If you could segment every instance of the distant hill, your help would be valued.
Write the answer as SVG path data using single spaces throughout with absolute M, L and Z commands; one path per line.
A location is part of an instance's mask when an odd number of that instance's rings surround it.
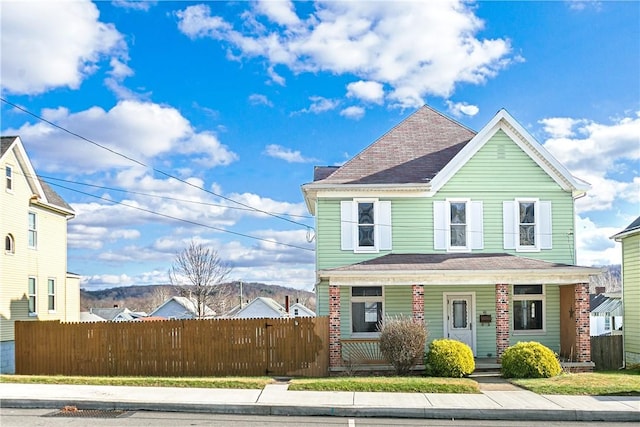
M 134 286 L 118 287 L 100 290 L 91 290 L 81 289 L 81 311 L 87 311 L 91 308 L 125 307 L 134 311 L 142 311 L 150 313 L 167 299 L 179 294 L 178 289 L 170 285 L 146 285 L 144 286 Z M 298 301 L 315 311 L 316 302 L 315 293 L 276 285 L 269 285 L 261 283 L 246 283 L 242 282 L 242 299 L 249 302 L 257 297 L 270 297 L 282 305 L 285 306 L 285 297 L 289 296 L 290 305 Z M 240 303 L 240 285 L 237 281 L 232 283 L 222 284 L 220 294 L 224 296 L 224 301 L 220 304 L 228 310 Z

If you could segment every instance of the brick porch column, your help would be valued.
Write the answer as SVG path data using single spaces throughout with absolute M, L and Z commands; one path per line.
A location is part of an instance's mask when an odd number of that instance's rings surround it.
M 340 338 L 340 290 L 339 286 L 330 283 L 329 286 L 329 367 L 331 368 L 338 367 L 342 365 L 341 345 Z
M 425 317 L 424 312 L 424 286 L 413 284 L 412 287 L 412 317 L 414 322 L 424 324 Z
M 586 362 L 591 361 L 590 330 L 590 314 L 589 291 L 589 284 L 587 283 L 574 284 L 574 307 L 573 307 L 576 324 L 576 354 L 578 362 Z
M 495 293 L 496 303 L 496 356 L 499 360 L 504 352 L 509 346 L 509 337 L 510 339 L 509 331 L 510 327 L 509 314 L 509 285 L 505 284 L 497 284 Z

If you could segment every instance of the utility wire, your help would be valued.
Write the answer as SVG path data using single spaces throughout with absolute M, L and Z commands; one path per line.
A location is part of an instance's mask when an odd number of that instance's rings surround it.
M 117 204 L 169 219 L 207 228 L 214 230 L 239 236 L 252 239 L 289 247 L 314 252 L 314 249 L 276 241 L 249 235 L 217 227 L 196 222 L 196 221 L 189 220 L 172 216 L 122 202 L 112 200 L 75 189 L 51 182 L 45 180 L 48 184 L 71 191 L 106 201 L 115 204 Z
M 220 198 L 247 208 L 303 227 L 307 229 L 311 228 L 310 226 L 270 212 L 246 204 L 216 193 L 182 179 L 174 175 L 156 168 L 148 165 L 138 160 L 105 146 L 79 134 L 69 130 L 34 113 L 18 105 L 13 103 L 0 96 L 1 101 L 25 113 L 62 131 L 118 156 L 151 170 L 166 177 L 174 179 L 180 182 Z

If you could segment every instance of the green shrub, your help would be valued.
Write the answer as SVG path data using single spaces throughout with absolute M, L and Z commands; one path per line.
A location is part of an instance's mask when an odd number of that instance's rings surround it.
M 537 342 L 520 342 L 506 349 L 502 356 L 502 376 L 506 378 L 547 378 L 559 375 L 562 371 L 557 355 L 549 348 Z
M 427 337 L 427 330 L 424 324 L 415 322 L 409 317 L 398 316 L 398 317 L 387 317 L 380 327 L 380 339 L 379 344 L 382 355 L 394 368 L 398 375 L 407 375 L 411 370 L 423 356 Z
M 471 374 L 475 368 L 475 364 L 471 348 L 466 344 L 459 341 L 448 339 L 438 339 L 431 342 L 425 361 L 428 374 L 440 377 L 462 377 Z

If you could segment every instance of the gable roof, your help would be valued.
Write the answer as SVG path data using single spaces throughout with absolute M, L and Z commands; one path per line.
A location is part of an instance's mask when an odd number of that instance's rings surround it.
M 303 316 L 316 317 L 316 313 L 315 312 L 304 305 L 298 302 L 292 304 L 289 309 L 289 314 L 293 316 L 292 313 L 295 313 L 294 309 L 298 309 L 300 311 L 298 315 L 299 316 Z
M 620 241 L 621 238 L 640 232 L 640 216 L 637 218 L 623 230 L 620 232 L 611 237 L 617 241 Z
M 9 151 L 13 151 L 19 163 L 19 166 L 23 169 L 23 173 L 29 184 L 34 195 L 38 197 L 32 201 L 49 208 L 55 208 L 70 216 L 74 215 L 74 211 L 71 206 L 46 183 L 37 175 L 27 155 L 21 140 L 18 136 L 2 136 L 0 139 L 0 161 Z
M 153 316 L 160 310 L 164 307 L 170 304 L 177 304 L 181 306 L 187 312 L 194 316 L 197 316 L 197 302 L 194 300 L 186 297 L 174 296 L 164 302 L 149 314 Z M 209 317 L 214 317 L 216 312 L 206 305 L 204 307 L 204 316 L 208 318 Z
M 273 316 L 269 317 L 287 317 L 288 314 L 285 308 L 271 298 L 267 297 L 257 297 L 248 304 L 239 309 L 232 317 L 236 318 L 243 317 L 243 314 L 250 312 L 260 305 L 266 308 L 270 311 L 273 312 Z
M 428 106 L 423 106 L 403 121 L 346 163 L 325 177 L 319 173 L 319 181 L 329 184 L 391 184 L 424 183 L 430 180 L 474 137 L 476 133 Z
M 504 131 L 510 138 L 517 145 L 562 188 L 577 197 L 590 188 L 589 184 L 573 176 L 504 109 L 500 110 L 478 134 L 427 106 L 423 106 L 360 153 L 340 167 L 319 167 L 314 170 L 314 181 L 302 186 L 309 212 L 315 213 L 314 201 L 318 191 L 330 191 L 371 189 L 375 187 L 397 190 L 436 192 L 444 185 L 500 130 Z

